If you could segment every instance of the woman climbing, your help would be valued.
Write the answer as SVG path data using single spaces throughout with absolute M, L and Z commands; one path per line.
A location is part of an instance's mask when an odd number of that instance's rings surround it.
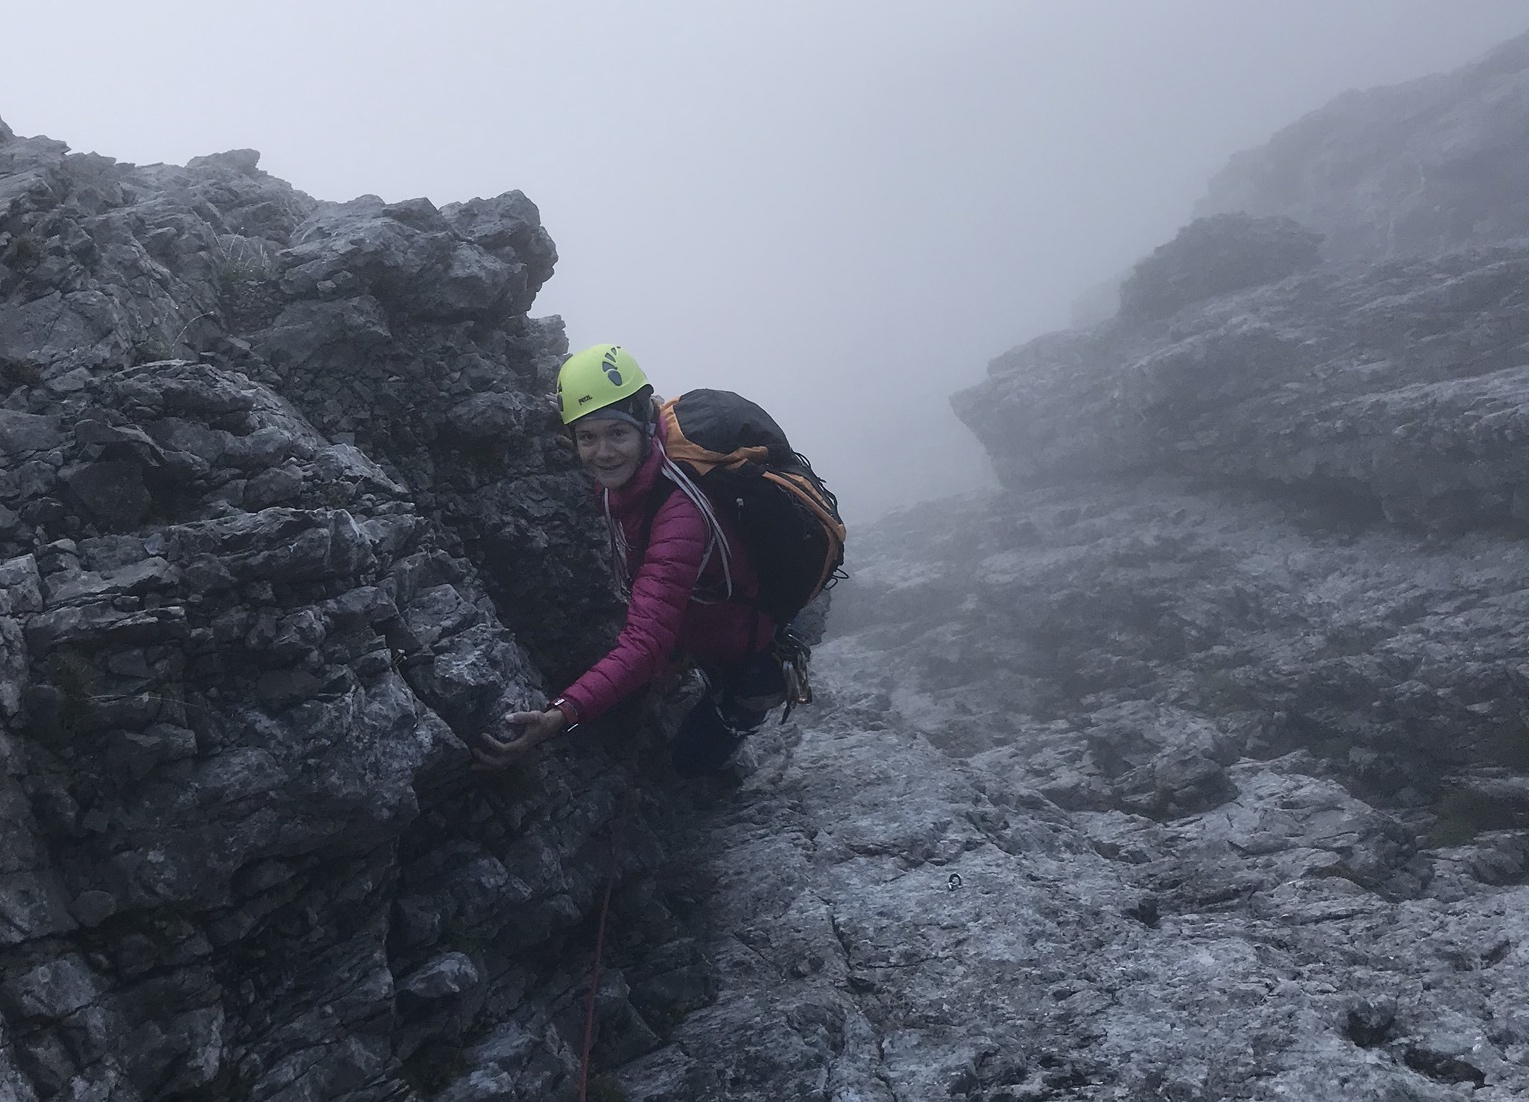
M 580 461 L 593 480 L 608 525 L 613 566 L 628 598 L 625 624 L 613 649 L 542 711 L 514 711 L 504 717 L 517 736 L 506 742 L 486 736 L 474 755 L 480 768 L 498 768 L 514 763 L 547 738 L 594 719 L 657 678 L 682 656 L 695 660 L 709 689 L 678 727 L 671 753 L 677 773 L 690 778 L 721 770 L 739 744 L 785 696 L 780 666 L 769 651 L 777 626 L 759 607 L 759 584 L 755 568 L 732 522 L 716 513 L 706 495 L 664 451 L 663 411 L 633 356 L 620 346 L 603 344 L 571 356 L 559 370 L 558 397 L 561 420 L 570 431 Z

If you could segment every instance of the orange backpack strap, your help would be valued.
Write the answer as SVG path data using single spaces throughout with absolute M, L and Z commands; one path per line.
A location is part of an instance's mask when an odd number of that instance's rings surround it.
M 825 544 L 823 565 L 812 591 L 815 595 L 829 584 L 835 572 L 842 563 L 847 530 L 835 513 L 823 499 L 812 480 L 803 475 L 766 470 L 763 477 L 781 486 L 793 494 L 815 515 L 828 537 Z
M 769 457 L 769 448 L 761 446 L 739 448 L 725 454 L 713 451 L 693 441 L 685 434 L 676 406 L 683 395 L 662 403 L 660 407 L 664 450 L 671 459 L 688 464 L 699 475 L 703 475 L 718 467 L 736 468 L 748 463 L 765 463 Z

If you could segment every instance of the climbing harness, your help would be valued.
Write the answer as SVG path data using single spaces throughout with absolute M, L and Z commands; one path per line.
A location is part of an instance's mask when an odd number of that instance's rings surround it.
M 777 631 L 772 647 L 774 655 L 779 664 L 784 682 L 785 704 L 781 719 L 785 723 L 795 705 L 812 703 L 813 697 L 809 676 L 810 647 L 794 632 L 788 627 Z

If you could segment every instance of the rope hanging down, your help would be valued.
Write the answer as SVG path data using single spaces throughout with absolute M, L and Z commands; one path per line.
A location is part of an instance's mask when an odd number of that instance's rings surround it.
M 579 1084 L 579 1102 L 587 1102 L 588 1080 L 594 1036 L 596 1003 L 603 951 L 603 945 L 612 893 L 619 871 L 620 852 L 627 817 L 636 805 L 636 791 L 628 790 L 619 800 L 611 825 L 611 843 L 609 865 L 603 895 L 587 999 L 585 1032 L 583 1040 Z

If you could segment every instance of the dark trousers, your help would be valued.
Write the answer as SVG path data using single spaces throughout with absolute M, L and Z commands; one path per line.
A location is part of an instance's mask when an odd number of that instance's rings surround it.
M 767 651 L 753 657 L 741 668 L 731 671 L 704 670 L 709 689 L 681 723 L 673 740 L 671 758 L 676 772 L 682 777 L 698 777 L 721 770 L 744 739 L 762 724 L 770 709 L 783 702 L 785 687 L 779 664 Z

